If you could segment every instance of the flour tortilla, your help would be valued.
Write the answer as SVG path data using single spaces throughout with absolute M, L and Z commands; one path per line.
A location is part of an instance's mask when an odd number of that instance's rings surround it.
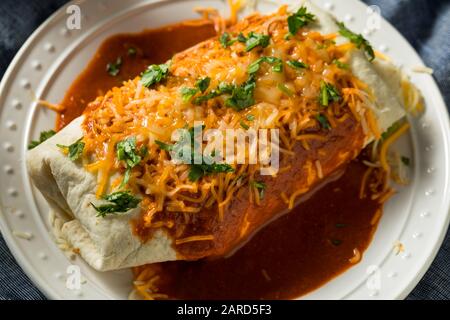
M 69 145 L 78 140 L 82 135 L 81 125 L 84 117 L 79 117 L 51 138 L 27 153 L 26 161 L 29 173 L 35 185 L 42 193 L 63 221 L 59 236 L 63 237 L 72 247 L 78 249 L 83 259 L 94 268 L 100 271 L 112 270 L 159 262 L 177 260 L 177 254 L 172 245 L 172 240 L 163 229 L 157 230 L 152 239 L 143 243 L 132 232 L 130 220 L 139 214 L 139 207 L 122 214 L 109 215 L 105 218 L 97 217 L 97 213 L 90 203 L 101 204 L 102 200 L 96 199 L 95 193 L 98 177 L 86 171 L 80 163 L 71 161 L 55 144 Z M 376 107 L 384 111 L 377 114 L 378 125 L 384 131 L 405 115 L 400 96 L 401 92 L 401 74 L 394 66 L 386 62 L 378 61 L 371 63 L 367 60 L 363 52 L 356 50 L 351 56 L 350 65 L 355 75 L 371 87 L 376 98 Z M 318 21 L 313 27 L 323 33 L 332 33 L 338 30 L 333 17 L 308 3 L 309 10 L 317 16 Z M 366 144 L 372 141 L 368 139 Z
M 59 234 L 74 248 L 78 248 L 82 257 L 94 268 L 101 271 L 111 270 L 140 265 L 148 263 L 176 260 L 176 253 L 172 246 L 172 241 L 163 230 L 158 230 L 152 239 L 144 244 L 133 234 L 129 221 L 139 213 L 139 208 L 115 215 L 109 215 L 104 218 L 97 216 L 97 212 L 89 203 L 102 204 L 102 200 L 98 200 L 95 195 L 97 180 L 96 176 L 86 171 L 80 163 L 71 161 L 61 151 L 57 144 L 68 145 L 79 139 L 82 135 L 81 125 L 84 117 L 79 117 L 54 136 L 37 147 L 28 151 L 26 159 L 28 171 L 35 185 L 42 193 L 49 203 L 58 214 L 58 218 L 64 220 Z

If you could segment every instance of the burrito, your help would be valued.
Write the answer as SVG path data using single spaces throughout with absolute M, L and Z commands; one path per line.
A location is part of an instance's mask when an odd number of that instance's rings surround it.
M 266 224 L 290 209 L 336 175 L 370 143 L 380 141 L 382 134 L 405 116 L 401 93 L 401 73 L 390 62 L 377 58 L 369 42 L 314 6 L 309 5 L 291 10 L 284 6 L 271 15 L 252 14 L 216 37 L 177 54 L 165 64 L 149 66 L 140 76 L 128 81 L 92 101 L 82 115 L 52 137 L 27 152 L 26 162 L 29 174 L 61 222 L 58 234 L 74 248 L 88 264 L 97 270 L 106 271 L 165 261 L 189 260 L 230 255 Z M 226 152 L 217 144 L 207 152 L 195 152 L 196 148 L 205 146 L 205 139 L 195 137 L 197 132 L 206 132 L 209 128 L 221 133 L 236 130 L 276 130 L 265 145 L 269 155 L 279 154 L 278 167 L 267 174 L 267 163 L 249 162 L 251 151 L 244 152 L 244 162 L 219 160 Z M 181 161 L 181 154 L 190 158 L 191 162 Z

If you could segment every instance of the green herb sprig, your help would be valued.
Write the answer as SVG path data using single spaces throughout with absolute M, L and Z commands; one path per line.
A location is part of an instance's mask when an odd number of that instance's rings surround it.
M 219 41 L 223 47 L 224 48 L 226 48 L 234 44 L 237 40 L 238 39 L 232 39 L 230 34 L 228 32 L 224 32 L 219 38 Z
M 335 87 L 331 84 L 327 82 L 323 81 L 321 81 L 320 92 L 319 101 L 321 105 L 325 107 L 329 105 L 330 102 L 338 102 L 341 100 L 341 96 L 337 88 Z
M 264 198 L 266 187 L 267 187 L 265 183 L 260 181 L 253 181 L 252 180 L 251 185 L 258 190 L 259 194 L 259 198 L 262 199 Z
M 199 164 L 193 163 L 195 158 L 202 155 L 197 155 L 195 152 L 196 148 L 195 133 L 195 129 L 196 128 L 192 127 L 183 135 L 178 142 L 172 145 L 156 140 L 155 143 L 163 150 L 167 151 L 172 152 L 171 155 L 177 159 L 182 159 L 183 153 L 184 155 L 186 151 L 190 151 L 191 166 L 189 172 L 188 176 L 189 180 L 193 181 L 197 181 L 204 176 L 218 173 L 227 172 L 234 172 L 234 169 L 230 165 L 226 164 L 219 164 L 212 161 L 214 159 L 207 159 L 210 161 L 205 161 L 205 157 L 202 157 L 202 163 Z
M 169 72 L 169 65 L 167 64 L 162 64 L 158 65 L 150 65 L 141 75 L 141 82 L 145 87 L 149 87 L 155 84 L 160 82 L 168 76 Z
M 258 72 L 262 63 L 267 63 L 272 65 L 272 69 L 274 72 L 281 73 L 283 69 L 283 61 L 279 58 L 268 56 L 263 56 L 251 63 L 246 71 L 250 74 L 254 74 Z
M 265 48 L 269 45 L 270 41 L 270 37 L 271 36 L 262 34 L 256 33 L 252 31 L 252 32 L 249 33 L 247 37 L 246 37 L 241 33 L 238 35 L 237 40 L 238 41 L 245 44 L 246 48 L 245 49 L 246 52 L 250 52 L 252 50 L 257 47 Z
M 375 58 L 375 54 L 373 48 L 369 42 L 360 34 L 357 34 L 348 29 L 343 22 L 337 22 L 337 24 L 339 28 L 339 33 L 344 37 L 348 39 L 354 44 L 355 44 L 358 49 L 363 49 L 368 57 L 369 61 L 373 61 Z
M 309 67 L 309 65 L 303 62 L 295 60 L 290 60 L 286 62 L 288 66 L 289 66 L 294 69 L 308 69 Z
M 131 173 L 132 169 L 140 163 L 143 157 L 147 152 L 147 148 L 142 148 L 139 152 L 136 145 L 136 137 L 132 136 L 125 139 L 117 143 L 116 148 L 117 159 L 120 161 L 124 161 L 126 166 L 126 170 L 120 188 L 124 187 L 128 183 Z
M 57 148 L 58 147 L 68 152 L 68 156 L 71 161 L 75 161 L 79 159 L 81 156 L 83 152 L 85 145 L 84 141 L 82 143 L 83 138 L 84 137 L 82 137 L 72 144 L 67 146 L 65 145 L 57 144 Z
M 106 70 L 108 74 L 112 76 L 116 76 L 119 74 L 121 66 L 122 66 L 122 57 L 119 56 L 116 60 L 116 61 L 108 63 L 106 67 Z
M 308 12 L 306 7 L 302 6 L 297 12 L 289 16 L 287 22 L 288 20 L 288 24 L 289 34 L 292 35 L 296 35 L 299 29 L 306 26 L 308 23 L 313 22 L 317 19 L 316 18 L 314 14 Z
M 130 191 L 121 191 L 115 192 L 110 194 L 103 197 L 103 199 L 111 203 L 97 206 L 91 203 L 92 207 L 98 212 L 97 217 L 104 217 L 109 214 L 114 214 L 123 212 L 127 212 L 128 210 L 136 208 L 139 204 L 141 200 L 133 196 Z
M 327 130 L 331 129 L 331 126 L 327 118 L 323 114 L 319 114 L 315 116 L 317 117 L 316 118 L 320 124 L 322 128 L 327 129 Z
M 51 137 L 55 135 L 57 133 L 53 130 L 50 130 L 46 131 L 42 131 L 40 134 L 39 140 L 32 140 L 28 145 L 28 150 L 30 150 L 34 148 L 50 138 Z

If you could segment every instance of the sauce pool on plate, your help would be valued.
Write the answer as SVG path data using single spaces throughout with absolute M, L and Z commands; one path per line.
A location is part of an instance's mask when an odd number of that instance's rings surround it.
M 349 164 L 341 176 L 318 190 L 308 199 L 263 228 L 230 257 L 210 260 L 166 262 L 155 265 L 160 276 L 157 285 L 161 292 L 174 299 L 290 299 L 299 297 L 317 288 L 357 263 L 372 239 L 383 205 L 369 198 L 359 199 L 360 184 L 366 168 L 358 158 Z M 191 21 L 133 34 L 122 34 L 111 37 L 104 41 L 86 68 L 72 84 L 61 103 L 66 108 L 58 117 L 56 127 L 61 129 L 82 113 L 88 103 L 114 86 L 120 86 L 122 82 L 139 75 L 148 65 L 166 62 L 175 54 L 215 35 L 213 24 L 205 21 Z

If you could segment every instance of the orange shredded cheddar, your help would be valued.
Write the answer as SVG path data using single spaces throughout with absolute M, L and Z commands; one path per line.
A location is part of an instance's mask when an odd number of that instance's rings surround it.
M 195 235 L 197 236 L 192 236 L 181 239 L 177 239 L 175 243 L 178 245 L 190 242 L 199 241 L 210 241 L 214 240 L 214 236 L 212 235 Z

